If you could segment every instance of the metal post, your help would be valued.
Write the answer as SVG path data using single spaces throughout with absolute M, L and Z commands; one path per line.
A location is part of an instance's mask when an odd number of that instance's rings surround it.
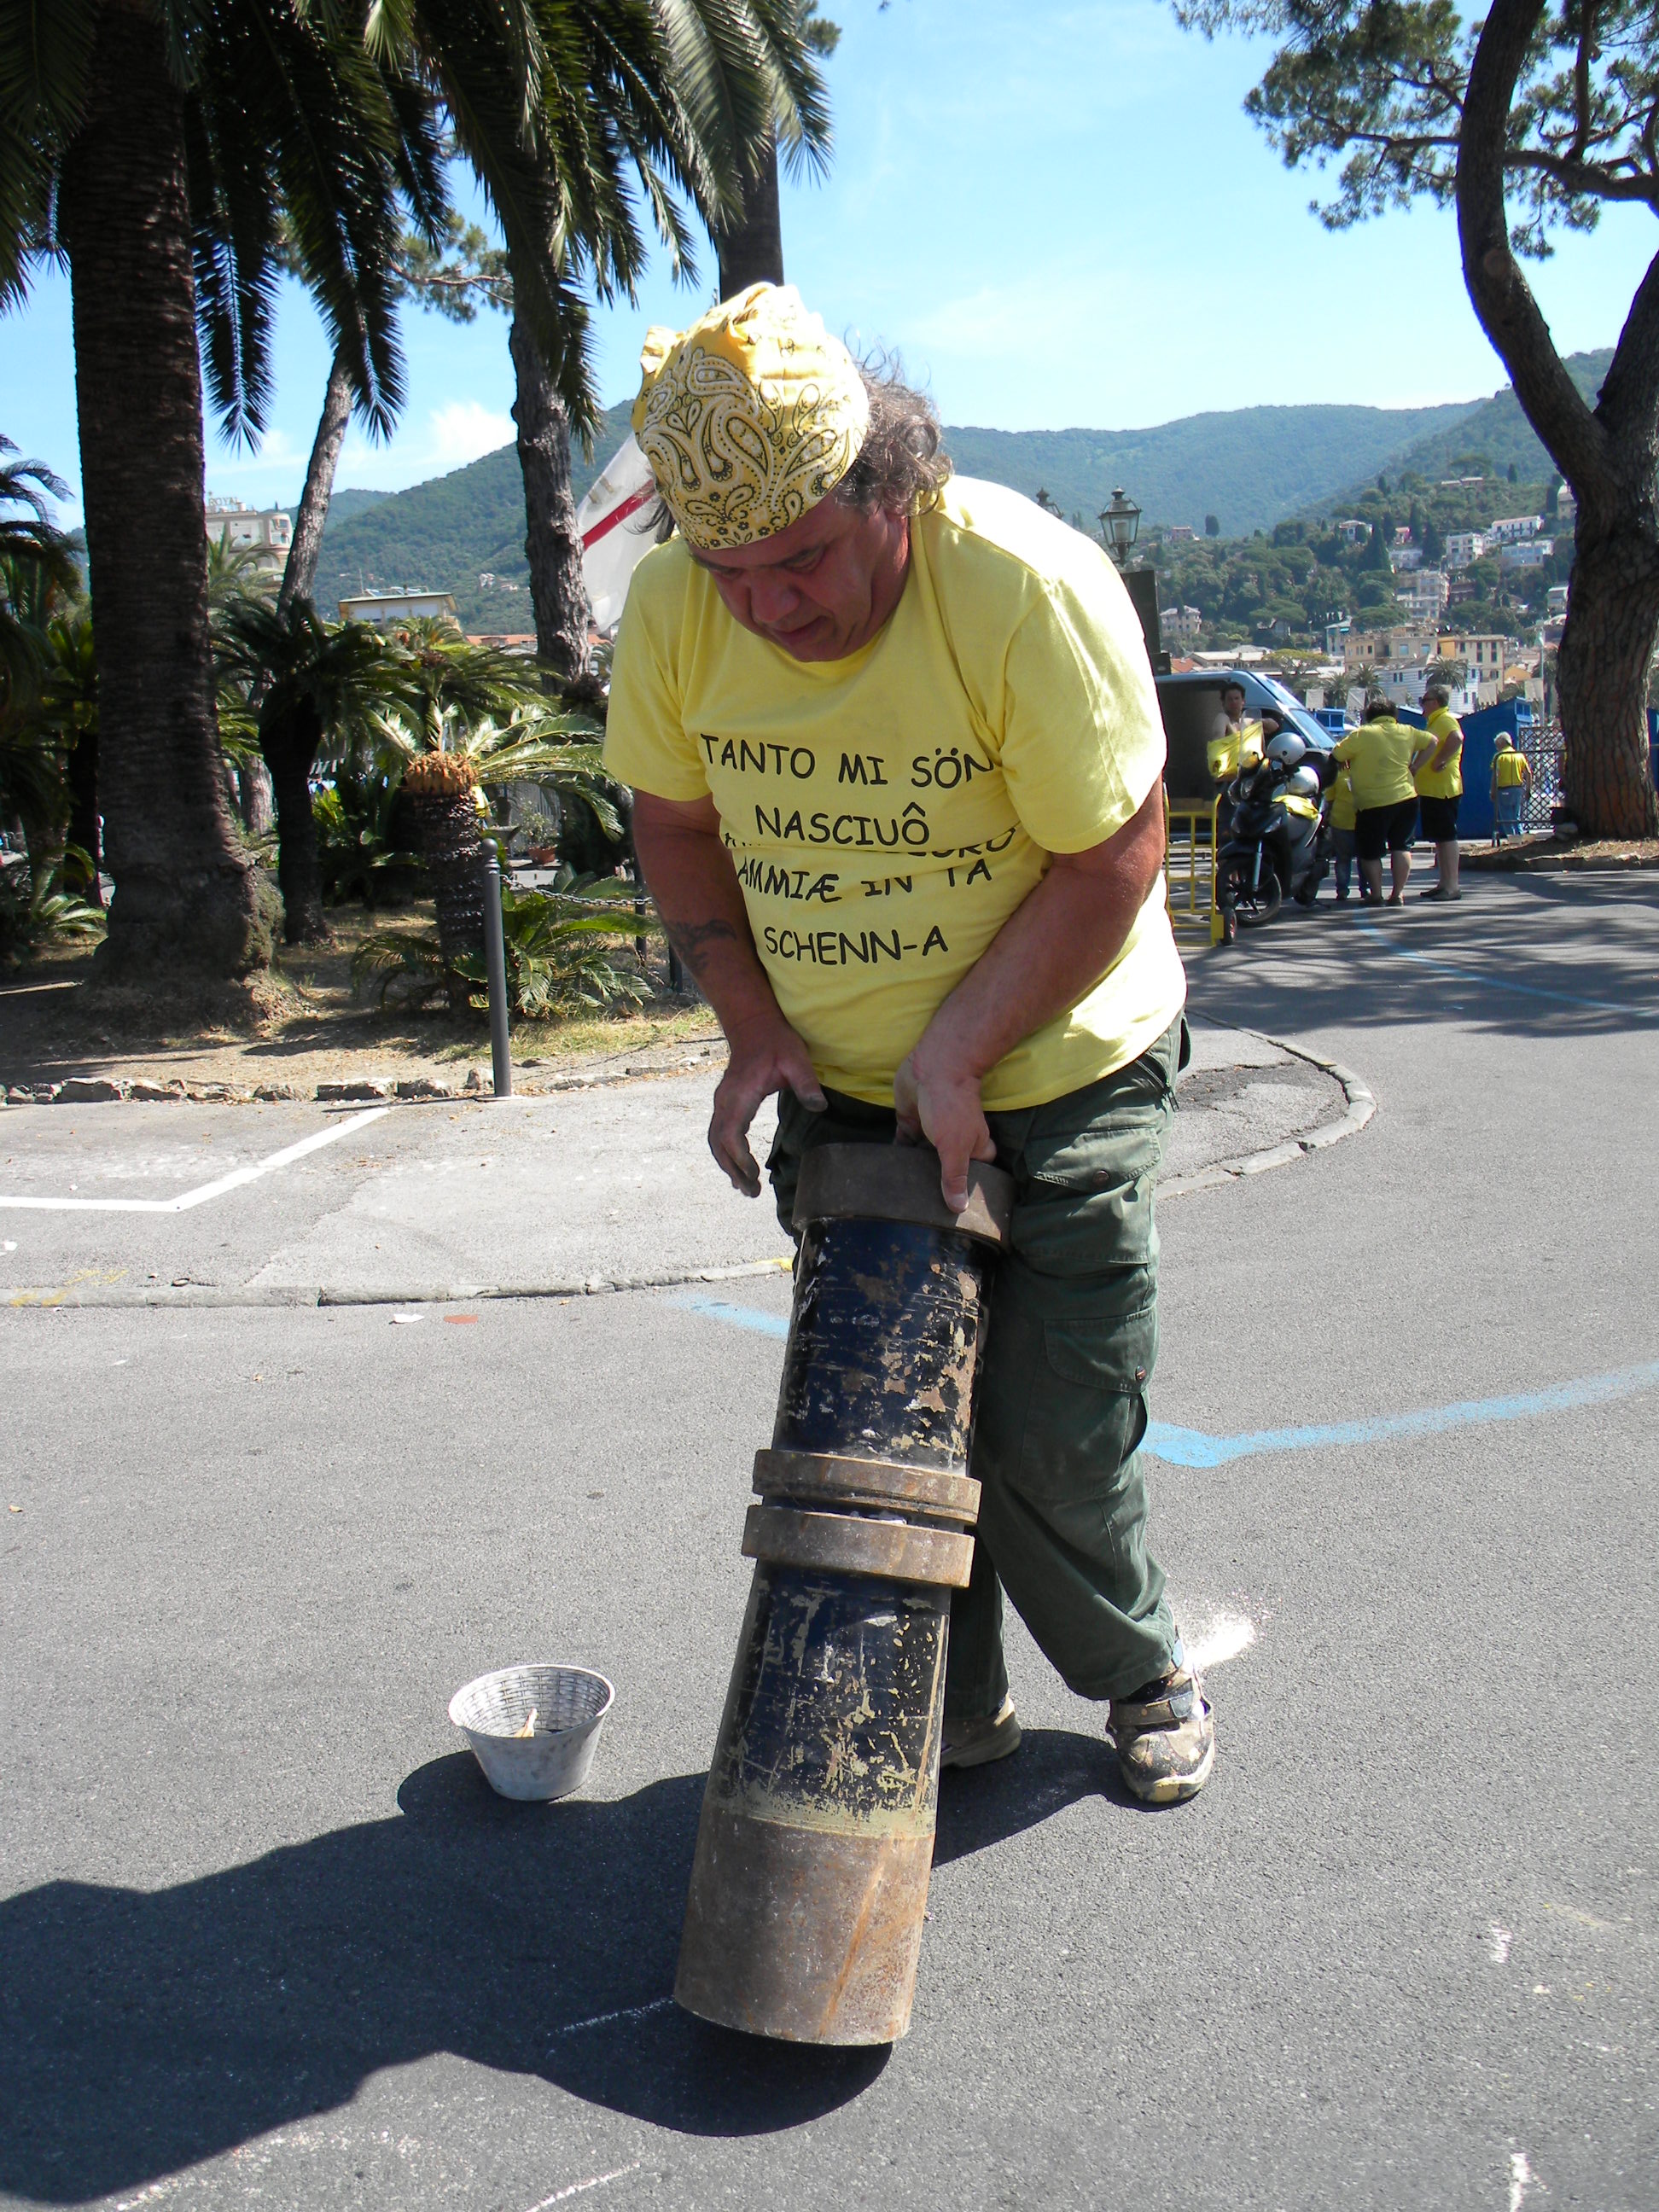
M 486 864 L 485 930 L 489 1005 L 491 1036 L 494 1091 L 496 1097 L 509 1097 L 512 1091 L 507 995 L 501 902 L 501 874 L 497 848 L 490 846 Z

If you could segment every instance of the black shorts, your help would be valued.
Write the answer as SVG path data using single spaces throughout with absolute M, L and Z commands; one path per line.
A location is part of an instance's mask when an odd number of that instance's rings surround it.
M 1384 807 L 1358 810 L 1356 825 L 1357 852 L 1361 860 L 1380 862 L 1386 848 L 1389 852 L 1408 851 L 1415 840 L 1419 802 L 1415 797 Z
M 1456 841 L 1459 800 L 1456 796 L 1441 797 L 1425 794 L 1419 799 L 1422 836 L 1437 844 Z

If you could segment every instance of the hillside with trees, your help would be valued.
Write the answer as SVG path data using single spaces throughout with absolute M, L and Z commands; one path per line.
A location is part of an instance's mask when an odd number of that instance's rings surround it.
M 1554 471 L 1509 389 L 1483 401 L 1405 411 L 1337 406 L 1262 408 L 1200 415 L 1143 431 L 1010 432 L 950 426 L 945 441 L 959 470 L 1036 495 L 1091 530 L 1115 484 L 1123 483 L 1144 509 L 1143 555 L 1158 561 L 1175 604 L 1198 605 L 1224 642 L 1248 641 L 1277 620 L 1311 643 L 1334 609 L 1395 619 L 1388 570 L 1362 570 L 1355 549 L 1340 549 L 1321 526 L 1344 515 L 1448 531 L 1482 527 L 1498 514 L 1545 510 Z M 402 585 L 451 591 L 465 629 L 526 634 L 533 627 L 527 586 L 521 480 L 514 449 L 507 446 L 469 465 L 393 495 L 337 493 L 321 546 L 317 595 L 326 612 L 349 592 Z M 572 450 L 573 489 L 578 501 L 628 431 L 629 404 L 608 410 L 591 458 Z M 1514 616 L 1510 596 L 1482 563 L 1480 608 L 1507 625 Z M 1606 349 L 1571 358 L 1579 388 L 1593 393 L 1610 357 Z M 1167 541 L 1170 524 L 1202 528 L 1207 515 L 1217 526 L 1209 540 L 1182 547 Z M 1480 475 L 1480 485 L 1443 488 L 1442 477 Z

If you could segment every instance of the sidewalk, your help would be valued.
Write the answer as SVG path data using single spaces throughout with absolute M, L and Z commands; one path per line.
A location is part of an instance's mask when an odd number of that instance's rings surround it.
M 664 1048 L 674 1072 L 656 1073 L 643 1054 L 618 1066 L 591 1066 L 559 1096 L 328 1108 L 295 1101 L 259 1106 L 137 1103 L 7 1107 L 0 1119 L 0 1299 L 76 1305 L 345 1304 L 574 1295 L 777 1266 L 788 1250 L 769 1203 L 734 1194 L 708 1158 L 704 1134 L 722 1054 L 717 1047 L 687 1073 L 684 1046 Z M 1300 1158 L 1302 1146 L 1343 1130 L 1351 1109 L 1340 1082 L 1316 1064 L 1243 1031 L 1199 1028 L 1164 1176 L 1170 1195 Z M 769 1103 L 750 1139 L 763 1162 L 775 1119 Z

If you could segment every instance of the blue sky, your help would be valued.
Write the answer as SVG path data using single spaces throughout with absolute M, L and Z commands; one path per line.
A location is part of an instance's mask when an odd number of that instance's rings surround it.
M 1452 216 L 1425 206 L 1341 234 L 1328 234 L 1306 210 L 1318 177 L 1286 171 L 1240 109 L 1268 51 L 1238 40 L 1209 44 L 1178 31 L 1165 0 L 1092 0 L 1073 6 L 968 0 L 828 0 L 844 36 L 828 68 L 837 143 L 827 178 L 784 190 L 787 275 L 848 339 L 896 347 L 951 422 L 1014 428 L 1148 425 L 1200 410 L 1319 400 L 1404 406 L 1476 396 L 1505 381 L 1462 291 Z M 459 466 L 511 438 L 512 380 L 502 319 L 487 314 L 469 328 L 410 311 L 405 320 L 409 400 L 394 439 L 374 447 L 353 428 L 337 482 L 393 489 Z M 24 311 L 0 323 L 0 429 L 79 489 L 68 284 L 47 276 Z M 297 498 L 329 364 L 321 325 L 296 288 L 280 313 L 273 418 L 260 453 L 234 452 L 210 435 L 209 489 L 264 503 Z M 1613 210 L 1591 237 L 1567 236 L 1533 281 L 1563 350 L 1612 343 L 1657 240 L 1650 215 Z M 632 392 L 641 337 L 649 322 L 686 323 L 713 292 L 712 249 L 691 291 L 654 266 L 638 303 L 601 314 L 595 333 L 605 399 Z

